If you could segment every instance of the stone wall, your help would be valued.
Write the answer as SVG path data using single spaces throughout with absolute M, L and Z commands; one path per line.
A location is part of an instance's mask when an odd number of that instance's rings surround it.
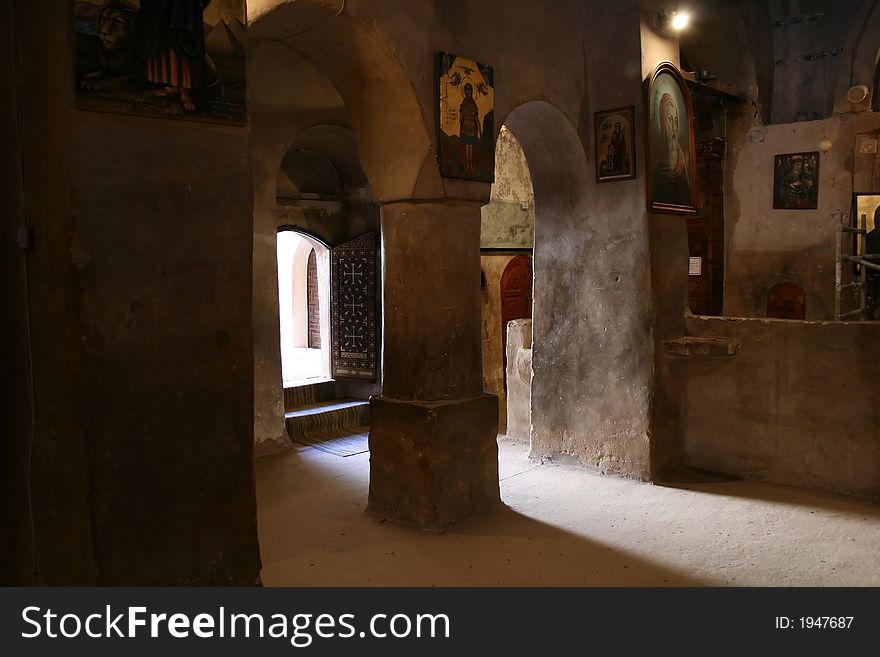
M 532 249 L 534 242 L 535 201 L 528 166 L 520 145 L 510 130 L 502 125 L 496 142 L 495 161 L 495 181 L 491 188 L 490 201 L 481 211 L 481 248 L 523 248 Z
M 683 418 L 685 462 L 703 469 L 784 484 L 880 497 L 880 362 L 875 356 L 880 339 L 880 324 L 692 317 L 687 320 L 688 331 L 695 336 L 723 336 L 740 343 L 735 356 L 664 357 L 675 361 L 676 375 L 685 392 L 682 411 Z
M 856 134 L 880 131 L 880 113 L 866 112 L 839 116 L 825 120 L 753 127 L 747 132 L 735 135 L 728 153 L 725 196 L 725 282 L 724 315 L 734 317 L 765 317 L 768 289 L 780 281 L 792 281 L 805 289 L 807 320 L 832 319 L 834 311 L 835 255 L 836 226 L 839 218 L 850 214 L 856 169 Z M 834 143 L 830 152 L 820 154 L 818 207 L 814 210 L 791 210 L 773 209 L 773 184 L 774 154 L 817 151 L 820 140 L 826 137 Z
M 532 345 L 532 321 L 527 319 L 509 321 L 507 329 L 507 366 L 506 370 L 507 390 L 507 437 L 526 443 L 530 443 L 531 422 Z
M 247 156 L 248 128 L 80 111 L 74 109 L 70 4 L 46 0 L 15 4 L 21 132 L 3 116 L 4 143 L 21 142 L 23 155 L 14 168 L 12 195 L 24 204 L 10 213 L 26 216 L 35 239 L 26 252 L 29 352 L 33 416 L 25 395 L 21 408 L 30 430 L 12 433 L 14 444 L 28 445 L 32 458 L 28 491 L 19 490 L 9 502 L 33 510 L 26 550 L 35 550 L 36 567 L 25 568 L 24 584 L 255 584 L 260 570 L 251 450 L 253 441 L 251 291 L 252 196 Z

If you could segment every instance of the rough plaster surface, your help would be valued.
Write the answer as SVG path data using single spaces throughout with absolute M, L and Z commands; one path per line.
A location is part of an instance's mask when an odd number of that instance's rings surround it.
M 252 198 L 245 129 L 82 112 L 73 121 L 71 156 L 73 210 L 77 219 L 78 283 L 87 378 L 92 517 L 101 581 L 108 584 L 251 584 L 257 580 L 259 564 L 251 459 L 253 437 L 251 291 Z M 95 157 L 95 143 L 101 143 L 101 157 Z
M 532 350 L 532 320 L 523 319 L 510 321 L 507 328 L 507 437 L 528 443 L 530 439 L 531 417 Z
M 5 63 L 0 70 L 3 175 L 0 179 L 0 208 L 2 212 L 2 298 L 4 318 L 2 331 L 3 392 L 0 524 L 3 537 L 1 576 L 4 585 L 94 585 L 98 580 L 96 547 L 91 529 L 89 437 L 86 418 L 88 374 L 83 363 L 82 323 L 77 275 L 70 253 L 76 243 L 76 222 L 70 206 L 70 118 L 66 102 L 73 66 L 64 48 L 48 57 L 45 43 L 69 43 L 68 7 L 46 0 L 17 4 L 4 25 L 0 41 Z M 19 230 L 27 225 L 33 240 L 28 250 L 19 245 Z
M 825 120 L 767 126 L 740 135 L 730 150 L 727 164 L 725 202 L 725 249 L 726 259 L 724 312 L 725 316 L 764 317 L 766 310 L 767 291 L 776 283 L 789 280 L 803 287 L 807 295 L 807 319 L 831 319 L 834 311 L 835 237 L 838 217 L 850 215 L 853 187 L 855 135 L 880 129 L 880 115 L 872 113 L 846 115 Z M 773 210 L 773 176 L 774 154 L 817 151 L 819 142 L 824 136 L 833 141 L 832 151 L 820 155 L 820 188 L 817 210 Z
M 680 366 L 686 393 L 684 408 L 686 460 L 692 465 L 714 471 L 756 478 L 772 482 L 880 497 L 880 364 L 867 354 L 875 354 L 880 336 L 880 324 L 863 322 L 802 322 L 783 320 L 732 319 L 693 317 L 688 320 L 688 329 L 696 336 L 719 336 L 733 338 L 741 343 L 736 355 L 727 357 L 685 357 Z
M 495 182 L 491 185 L 490 202 L 481 209 L 481 248 L 532 248 L 534 243 L 534 223 L 535 213 L 534 196 L 527 162 L 520 146 L 513 134 L 506 126 L 502 126 L 496 141 L 495 164 Z
M 799 114 L 809 119 L 826 117 L 833 110 L 838 79 L 848 63 L 849 52 L 842 56 L 841 50 L 852 32 L 858 33 L 862 26 L 859 5 L 864 4 L 863 0 L 835 0 L 831 11 L 825 7 L 814 5 L 822 14 L 817 20 L 809 21 L 798 20 L 811 11 L 810 5 L 799 3 L 769 3 L 769 19 L 780 24 L 773 34 L 773 57 L 776 64 L 773 85 L 772 118 L 775 123 L 794 122 Z M 812 61 L 804 61 L 806 55 L 816 55 Z
M 538 106 L 524 106 L 510 116 L 507 123 L 520 142 L 528 160 L 536 200 L 535 281 L 531 451 L 534 457 L 562 451 L 603 470 L 639 477 L 649 476 L 649 420 L 653 351 L 651 332 L 647 224 L 644 202 L 643 160 L 638 159 L 636 180 L 599 185 L 594 182 L 594 161 L 589 151 L 591 123 L 584 123 L 579 138 L 570 119 Z M 634 105 L 639 122 L 642 92 L 641 75 L 640 11 L 631 3 L 600 6 L 583 19 L 583 29 L 591 46 L 586 65 L 587 86 L 585 93 L 590 109 Z M 636 130 L 636 154 L 641 158 L 641 135 Z M 609 74 L 618 82 L 611 88 L 606 84 Z
M 484 248 L 531 249 L 534 243 L 534 229 L 535 209 L 533 203 L 521 202 L 510 202 L 494 200 L 482 208 L 481 246 Z
M 674 375 L 675 361 L 664 357 L 665 343 L 686 335 L 685 316 L 688 312 L 687 264 L 688 246 L 685 216 L 651 214 L 649 220 L 649 231 L 651 247 L 651 273 L 653 296 L 654 376 L 651 405 L 651 474 L 655 478 L 677 466 L 682 458 L 681 398 L 684 393 L 680 382 Z

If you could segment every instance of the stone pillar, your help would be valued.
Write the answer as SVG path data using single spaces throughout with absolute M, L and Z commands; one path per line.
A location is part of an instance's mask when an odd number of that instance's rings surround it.
M 498 408 L 496 396 L 482 392 L 482 376 L 479 236 L 480 232 L 480 206 L 452 200 L 386 203 L 382 209 L 384 334 L 382 395 L 371 400 L 369 510 L 395 520 L 438 531 L 485 506 L 499 501 L 497 450 Z

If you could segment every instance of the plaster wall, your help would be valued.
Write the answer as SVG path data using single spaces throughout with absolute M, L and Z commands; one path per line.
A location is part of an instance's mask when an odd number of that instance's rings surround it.
M 780 281 L 792 281 L 804 288 L 807 296 L 807 319 L 832 319 L 834 311 L 835 254 L 836 226 L 841 216 L 848 217 L 851 208 L 856 158 L 854 151 L 857 134 L 880 131 L 880 114 L 865 112 L 836 116 L 825 120 L 753 127 L 747 132 L 743 130 L 734 133 L 727 161 L 727 188 L 725 192 L 725 286 L 724 315 L 740 317 L 764 317 L 768 289 Z M 827 153 L 820 154 L 818 206 L 816 210 L 773 210 L 773 184 L 774 154 L 818 151 L 818 143 L 824 137 L 831 139 L 834 147 Z
M 82 317 L 91 451 L 91 499 L 102 581 L 107 583 L 250 584 L 258 580 L 259 567 L 251 458 L 253 434 L 253 377 L 251 313 L 252 194 L 247 156 L 248 129 L 82 112 L 72 112 L 71 189 L 76 224 L 73 249 Z
M 861 0 L 834 0 L 834 2 L 794 2 L 788 1 L 769 3 L 769 16 L 773 25 L 773 44 L 774 78 L 772 105 L 772 122 L 779 123 L 826 118 L 830 115 L 834 105 L 838 79 L 842 75 L 849 77 L 847 67 L 851 46 L 847 38 L 852 31 L 859 28 L 857 21 L 865 20 L 860 14 L 860 5 L 868 4 Z
M 69 4 L 36 0 L 14 5 L 21 87 L 21 198 L 36 238 L 27 255 L 34 402 L 31 485 L 37 564 L 29 572 L 38 584 L 254 584 L 260 571 L 252 464 L 251 197 L 246 128 L 76 111 L 73 104 Z M 46 42 L 61 44 L 47 58 Z
M 534 243 L 534 229 L 535 209 L 534 194 L 527 162 L 520 146 L 512 132 L 502 125 L 496 142 L 495 163 L 495 182 L 491 185 L 490 202 L 481 209 L 481 248 L 532 248 Z
M 671 384 L 665 361 L 661 359 L 659 343 L 667 337 L 680 335 L 683 330 L 683 316 L 687 301 L 687 280 L 684 274 L 687 260 L 687 239 L 684 216 L 646 212 L 645 232 L 648 236 L 650 253 L 646 258 L 650 264 L 651 307 L 650 332 L 653 382 L 650 386 L 650 477 L 655 477 L 679 462 L 681 455 L 681 434 L 680 419 L 677 409 L 678 392 Z M 648 0 L 641 4 L 640 24 L 641 46 L 642 104 L 647 82 L 657 65 L 665 60 L 679 66 L 679 40 L 659 34 L 652 25 L 658 9 L 667 9 L 660 0 Z M 643 177 L 638 193 L 645 204 L 645 182 Z M 645 147 L 643 140 L 638 152 L 644 153 Z M 642 155 L 640 162 L 644 171 L 645 161 Z
M 680 35 L 682 66 L 689 71 L 706 71 L 719 82 L 733 87 L 757 101 L 760 106 L 769 108 L 772 88 L 772 24 L 767 12 L 767 3 L 753 0 L 734 2 L 727 0 L 703 0 L 698 9 L 694 10 L 689 28 Z M 748 53 L 750 56 L 734 56 L 734 53 Z
M 550 139 L 549 129 L 533 136 L 514 116 L 507 122 L 522 145 L 528 161 L 536 198 L 535 279 L 534 296 L 531 454 L 535 456 L 559 452 L 576 456 L 580 461 L 604 471 L 645 478 L 649 475 L 649 419 L 652 355 L 647 227 L 644 200 L 644 161 L 638 156 L 637 179 L 600 185 L 594 182 L 595 161 L 592 152 L 592 113 L 598 109 L 634 105 L 637 126 L 641 125 L 642 70 L 640 29 L 642 10 L 634 3 L 592 5 L 582 17 L 584 76 L 587 81 L 577 122 L 585 153 L 578 155 Z M 636 127 L 636 154 L 643 153 L 641 131 Z M 546 179 L 550 161 L 556 163 L 556 176 Z
M 684 409 L 686 462 L 699 468 L 789 485 L 824 489 L 874 497 L 880 497 L 880 366 L 875 358 L 865 357 L 875 352 L 880 335 L 880 324 L 864 322 L 801 322 L 780 320 L 689 317 L 688 331 L 695 336 L 726 336 L 741 343 L 735 356 L 679 358 L 679 376 L 686 390 Z
M 4 146 L 0 156 L 4 175 L 0 177 L 0 208 L 2 212 L 2 324 L 3 400 L 0 470 L 0 525 L 3 537 L 0 579 L 4 585 L 90 585 L 98 581 L 89 505 L 90 486 L 81 335 L 75 269 L 70 257 L 74 222 L 70 206 L 68 90 L 72 64 L 65 52 L 47 58 L 46 42 L 66 44 L 71 33 L 66 6 L 44 0 L 10 5 L 0 41 L 4 57 L 0 72 L 0 138 Z

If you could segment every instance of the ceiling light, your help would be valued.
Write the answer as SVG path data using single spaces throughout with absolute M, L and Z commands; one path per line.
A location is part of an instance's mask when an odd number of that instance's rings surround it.
M 680 32 L 688 26 L 690 19 L 690 15 L 686 12 L 671 12 L 671 29 L 676 32 Z
M 675 37 L 689 25 L 690 19 L 690 15 L 687 11 L 665 10 L 661 10 L 655 15 L 654 24 L 657 30 L 662 34 L 666 36 Z

